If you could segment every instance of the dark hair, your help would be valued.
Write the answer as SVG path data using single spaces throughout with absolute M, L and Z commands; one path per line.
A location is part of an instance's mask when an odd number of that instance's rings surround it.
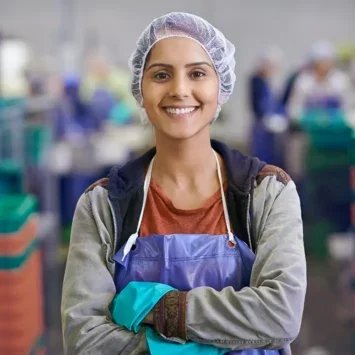
M 147 64 L 149 61 L 151 56 L 151 52 L 154 47 L 155 46 L 153 46 L 148 53 L 146 57 L 146 59 L 144 65 L 143 72 L 145 71 Z

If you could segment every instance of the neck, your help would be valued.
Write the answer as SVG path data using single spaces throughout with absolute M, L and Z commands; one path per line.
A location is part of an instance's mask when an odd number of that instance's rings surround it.
M 269 78 L 269 74 L 266 70 L 262 69 L 261 68 L 258 72 L 258 74 L 266 80 L 270 79 Z
M 203 180 L 214 179 L 216 176 L 216 163 L 210 141 L 209 129 L 205 134 L 199 134 L 192 138 L 181 140 L 173 140 L 166 137 L 156 136 L 156 147 L 157 151 L 154 164 L 153 173 L 153 177 L 159 181 L 169 180 L 180 187 L 185 187 L 197 184 Z

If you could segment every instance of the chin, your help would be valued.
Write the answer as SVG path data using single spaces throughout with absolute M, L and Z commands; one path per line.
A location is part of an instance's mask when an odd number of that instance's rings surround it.
M 173 130 L 169 129 L 165 129 L 159 130 L 159 135 L 165 136 L 167 138 L 172 140 L 173 141 L 179 141 L 191 139 L 200 135 L 201 134 L 210 134 L 210 125 L 208 122 L 208 124 L 201 127 L 196 127 L 194 128 L 190 127 L 187 129 L 177 129 Z
M 180 141 L 189 139 L 195 136 L 194 134 L 188 133 L 182 133 L 184 132 L 176 133 L 176 132 L 173 134 L 167 134 L 166 136 L 172 140 L 176 141 Z

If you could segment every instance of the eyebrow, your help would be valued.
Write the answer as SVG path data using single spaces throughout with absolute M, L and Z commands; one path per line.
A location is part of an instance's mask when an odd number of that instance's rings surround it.
M 196 66 L 206 65 L 212 68 L 214 68 L 207 62 L 203 61 L 201 62 L 196 62 L 187 64 L 183 67 L 187 68 L 191 67 Z M 147 67 L 149 68 L 145 69 L 148 70 L 154 67 L 160 67 L 173 68 L 173 65 L 168 64 L 164 63 L 154 63 Z

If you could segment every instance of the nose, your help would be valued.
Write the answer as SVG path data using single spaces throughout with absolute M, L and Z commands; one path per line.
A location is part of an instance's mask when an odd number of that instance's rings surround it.
M 190 87 L 188 81 L 183 75 L 179 75 L 174 77 L 171 81 L 171 86 L 169 92 L 169 96 L 173 98 L 180 99 L 180 100 L 185 98 L 189 96 Z

